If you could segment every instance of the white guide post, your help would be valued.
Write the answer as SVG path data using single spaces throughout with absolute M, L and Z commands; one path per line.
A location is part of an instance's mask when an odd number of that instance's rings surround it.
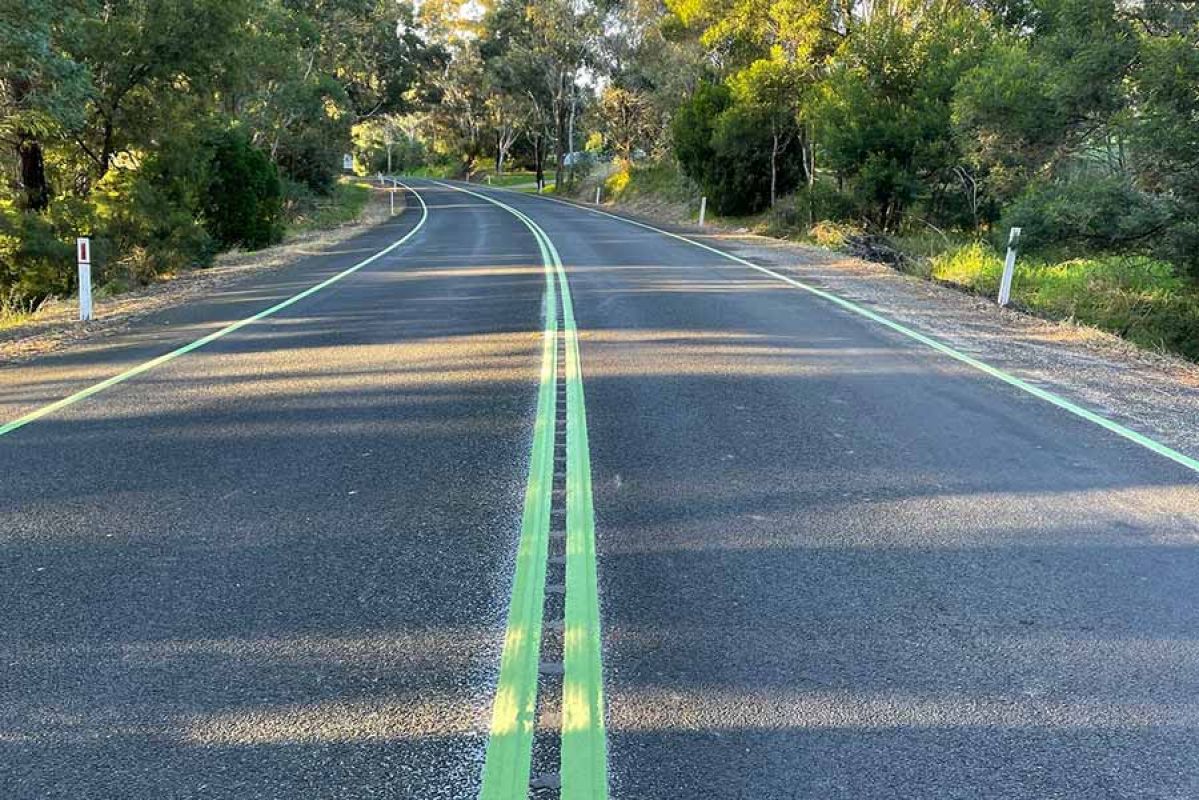
M 91 320 L 93 315 L 93 307 L 91 277 L 91 263 L 90 240 L 86 237 L 77 237 L 77 248 L 79 312 L 79 319 L 83 321 Z
M 595 204 L 598 205 L 601 203 L 601 193 L 602 187 L 597 185 L 596 189 Z
M 699 226 L 704 226 L 705 222 L 707 197 L 701 197 L 701 201 L 699 215 Z
M 998 305 L 1004 307 L 1009 304 L 1012 281 L 1017 253 L 1017 245 L 1021 232 L 1021 227 L 1014 227 L 1010 229 L 1008 246 L 998 296 Z

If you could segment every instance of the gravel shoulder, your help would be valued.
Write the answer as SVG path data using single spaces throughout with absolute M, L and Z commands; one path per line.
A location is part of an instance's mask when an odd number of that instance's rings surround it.
M 1000 309 L 993 301 L 842 254 L 718 225 L 697 228 L 683 209 L 664 202 L 643 201 L 616 206 L 612 210 L 684 233 L 760 265 L 780 271 L 869 308 L 1031 382 L 1068 397 L 1109 418 L 1148 435 L 1191 456 L 1199 456 L 1199 365 L 1171 355 L 1146 350 L 1099 329 L 1067 322 L 1046 320 L 1017 311 Z
M 309 231 L 289 236 L 279 245 L 252 252 L 232 251 L 219 255 L 211 267 L 180 273 L 127 293 L 95 299 L 93 320 L 84 323 L 77 319 L 78 307 L 74 298 L 58 299 L 47 304 L 29 320 L 0 330 L 0 365 L 18 363 L 68 347 L 75 343 L 97 339 L 128 330 L 139 320 L 149 315 L 205 296 L 265 272 L 289 266 L 304 258 L 325 252 L 387 218 L 390 212 L 386 192 L 375 191 L 357 221 L 326 230 Z M 397 193 L 397 214 L 402 210 L 403 194 Z

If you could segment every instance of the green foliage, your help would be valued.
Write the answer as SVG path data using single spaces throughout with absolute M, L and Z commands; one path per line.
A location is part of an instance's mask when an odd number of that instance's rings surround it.
M 853 198 L 841 192 L 830 181 L 818 180 L 810 185 L 802 185 L 791 195 L 782 199 L 770 211 L 767 221 L 767 230 L 778 235 L 793 236 L 808 234 L 819 240 L 826 237 L 816 233 L 816 228 L 824 223 L 827 230 L 842 227 L 838 224 L 860 217 L 859 207 Z M 839 246 L 840 242 L 819 241 L 822 245 Z
M 73 279 L 74 248 L 59 235 L 60 231 L 48 215 L 38 215 L 21 212 L 9 206 L 0 206 L 0 312 L 8 313 L 30 311 L 51 295 L 64 293 L 71 288 Z
M 674 118 L 673 129 L 676 155 L 685 174 L 701 186 L 713 211 L 723 215 L 756 213 L 769 205 L 771 200 L 772 154 L 777 143 L 778 183 L 777 190 L 781 193 L 795 187 L 801 175 L 801 164 L 795 156 L 798 149 L 797 132 L 793 123 L 788 125 L 782 140 L 776 143 L 774 111 L 752 102 L 734 103 L 732 90 L 722 85 L 702 84 Z
M 354 125 L 365 119 L 403 113 L 428 98 L 423 78 L 444 63 L 445 51 L 426 44 L 417 32 L 410 5 L 381 0 L 122 0 L 98 6 L 42 0 L 13 0 L 0 8 L 0 149 L 9 160 L 0 189 L 3 240 L 0 251 L 0 300 L 8 308 L 26 308 L 49 295 L 73 291 L 73 239 L 83 232 L 94 238 L 96 280 L 111 287 L 136 285 L 161 274 L 208 263 L 219 246 L 257 247 L 279 239 L 284 221 L 279 171 L 305 186 L 304 193 L 330 195 Z
M 96 214 L 90 231 L 97 239 L 94 278 L 99 285 L 114 281 L 127 287 L 150 281 L 158 276 L 208 264 L 216 250 L 216 244 L 199 219 L 200 206 L 209 181 L 208 151 L 201 149 L 196 138 L 186 136 L 166 141 L 161 149 L 139 165 L 111 170 L 92 192 L 91 199 Z
M 264 154 L 252 146 L 244 135 L 234 129 L 217 134 L 210 142 L 213 154 L 210 177 L 201 201 L 205 228 L 225 247 L 239 246 L 255 249 L 280 241 L 282 234 L 282 188 L 277 169 Z
M 701 182 L 713 211 L 722 215 L 737 215 L 757 213 L 771 204 L 771 154 L 774 144 L 769 120 L 760 109 L 752 106 L 734 105 L 719 117 L 711 142 L 713 154 L 707 173 Z M 798 183 L 800 176 L 799 161 L 794 157 L 796 144 L 793 136 L 781 149 L 777 159 L 782 166 L 779 176 L 778 192 L 788 191 Z
M 996 232 L 996 237 L 1006 237 L 1008 229 L 1014 225 L 1022 228 L 1022 249 L 1031 252 L 1062 252 L 1071 249 L 1084 252 L 1126 252 L 1144 248 L 1150 244 L 1147 240 L 1161 232 L 1169 223 L 1173 210 L 1171 201 L 1137 190 L 1123 175 L 1102 176 L 1084 175 L 1046 184 L 1033 184 L 1008 207 Z
M 627 202 L 642 199 L 654 202 L 666 201 L 683 205 L 694 205 L 697 196 L 695 184 L 681 172 L 676 162 L 665 161 L 617 162 L 617 169 L 609 174 L 603 182 L 603 197 L 606 202 Z
M 314 195 L 303 185 L 288 181 L 284 181 L 284 210 L 293 230 L 299 231 L 331 229 L 358 219 L 369 200 L 373 188 L 363 180 L 346 179 L 338 182 L 330 196 Z
M 692 95 L 676 112 L 672 125 L 674 153 L 685 174 L 698 184 L 704 183 L 712 168 L 715 157 L 713 139 L 720 115 L 732 105 L 732 93 L 727 86 L 705 82 L 700 84 Z
M 962 159 L 952 137 L 952 105 L 954 89 L 960 76 L 969 69 L 989 34 L 979 18 L 954 5 L 929 7 L 922 15 L 907 14 L 902 6 L 877 5 L 855 36 L 844 44 L 839 59 L 815 94 L 810 114 L 815 121 L 826 163 L 847 180 L 863 214 L 882 230 L 897 230 L 906 212 L 919 200 L 939 212 L 943 194 L 957 189 L 954 168 Z
M 1143 346 L 1168 350 L 1199 360 L 1199 299 L 1187 282 L 1179 278 L 1170 264 L 1145 257 L 1110 256 L 1057 262 L 1020 258 L 1013 283 L 1013 300 L 1017 304 L 1053 319 L 1069 319 L 1115 333 Z M 1002 270 L 1002 257 L 984 244 L 977 243 L 951 250 L 932 259 L 931 274 L 935 278 L 991 297 L 997 292 Z

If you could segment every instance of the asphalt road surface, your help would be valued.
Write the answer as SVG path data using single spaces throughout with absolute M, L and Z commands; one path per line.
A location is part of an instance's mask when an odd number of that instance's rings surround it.
M 522 750 L 502 748 L 506 691 L 533 680 L 538 714 L 511 717 L 536 732 L 517 779 L 539 781 L 530 796 L 576 800 L 984 798 L 1199 798 L 1199 473 L 1179 462 L 835 302 L 667 234 L 544 198 L 413 180 L 406 213 L 323 254 L 138 322 L 131 330 L 0 371 L 0 426 L 335 279 L 263 317 L 0 434 L 0 798 L 424 798 L 525 797 L 482 776 Z M 529 449 L 543 422 L 586 432 L 554 435 L 555 475 L 567 503 L 565 545 L 540 544 L 529 595 L 520 573 L 539 465 Z M 521 598 L 544 610 L 541 675 L 507 666 Z M 602 673 L 581 702 L 570 688 L 572 636 L 574 613 L 602 650 Z M 577 330 L 577 362 L 571 362 L 568 308 L 546 301 L 567 288 Z M 565 763 L 572 746 L 601 766 L 584 780 Z M 577 610 L 598 593 L 598 622 Z M 552 340 L 560 376 L 544 369 Z

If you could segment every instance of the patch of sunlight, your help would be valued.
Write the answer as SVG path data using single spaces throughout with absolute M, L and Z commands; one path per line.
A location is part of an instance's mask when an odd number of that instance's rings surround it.
M 427 695 L 417 700 L 402 700 L 383 698 L 347 701 L 330 701 L 282 706 L 255 706 L 212 714 L 194 715 L 185 725 L 181 737 L 186 743 L 207 746 L 243 746 L 300 743 L 349 743 L 402 740 L 415 738 L 475 736 L 485 733 L 461 697 Z
M 622 692 L 619 701 L 612 703 L 609 730 L 627 732 L 654 731 L 817 730 L 858 730 L 974 728 L 1071 730 L 1078 729 L 1130 730 L 1199 727 L 1199 706 L 1193 703 L 1107 702 L 1095 698 L 1007 696 L 964 693 L 924 694 L 899 692 L 811 691 L 784 690 L 754 691 L 705 686 L 694 689 L 646 688 Z

